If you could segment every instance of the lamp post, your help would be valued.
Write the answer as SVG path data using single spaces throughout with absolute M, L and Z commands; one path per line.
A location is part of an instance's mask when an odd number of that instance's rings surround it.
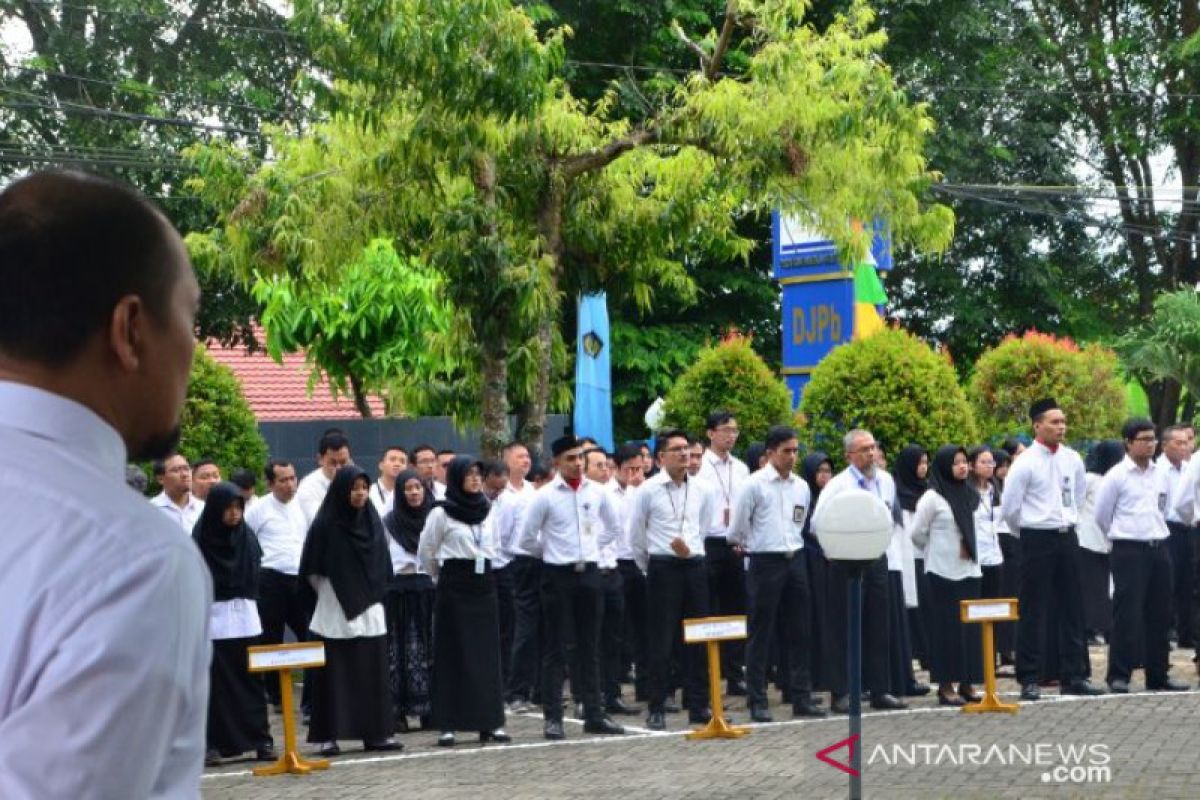
M 849 797 L 853 800 L 862 800 L 861 734 L 862 656 L 861 636 L 862 618 L 862 585 L 864 571 L 883 554 L 891 537 L 894 523 L 889 507 L 873 493 L 858 489 L 851 489 L 829 498 L 828 502 L 823 502 L 820 513 L 813 521 L 816 536 L 827 558 L 838 563 L 849 573 L 848 596 L 848 643 L 849 733 L 851 744 L 851 768 L 849 782 Z

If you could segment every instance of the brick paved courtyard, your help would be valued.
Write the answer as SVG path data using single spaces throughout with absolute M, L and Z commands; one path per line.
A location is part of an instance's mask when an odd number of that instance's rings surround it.
M 286 798 L 496 798 L 739 798 L 844 798 L 847 775 L 816 759 L 815 752 L 846 738 L 846 717 L 792 722 L 787 709 L 773 708 L 777 722 L 756 726 L 750 736 L 736 741 L 696 742 L 685 740 L 686 715 L 669 715 L 667 733 L 654 733 L 635 727 L 624 738 L 584 736 L 579 723 L 568 722 L 566 742 L 544 742 L 538 714 L 509 716 L 513 745 L 481 747 L 465 734 L 452 751 L 435 747 L 436 733 L 418 731 L 402 736 L 406 752 L 372 757 L 348 741 L 329 771 L 305 777 L 255 778 L 249 772 L 252 762 L 233 762 L 207 771 L 202 787 L 205 800 L 282 800 Z M 907 712 L 869 713 L 863 718 L 864 796 L 883 798 L 1111 797 L 1118 798 L 1200 798 L 1200 691 L 1175 694 L 1147 693 L 1095 698 L 1060 698 L 1050 689 L 1042 702 L 1024 705 L 1017 715 L 966 715 L 923 698 L 914 701 Z M 1189 651 L 1173 653 L 1174 675 L 1196 683 Z M 735 698 L 728 711 L 739 723 L 746 719 L 742 704 Z M 1001 691 L 1011 695 L 1016 688 L 1010 680 L 1001 680 Z M 1094 666 L 1101 667 L 1103 650 L 1093 649 Z M 640 726 L 641 716 L 624 720 Z M 844 760 L 844 748 L 832 756 Z

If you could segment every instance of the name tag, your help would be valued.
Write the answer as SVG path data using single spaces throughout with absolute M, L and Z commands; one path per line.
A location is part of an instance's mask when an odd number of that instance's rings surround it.
M 474 562 L 474 573 L 477 575 L 483 575 L 485 572 L 485 559 L 483 555 L 476 555 Z
M 793 512 L 793 523 L 797 525 L 802 525 L 804 521 L 805 507 L 801 505 L 794 505 Z
M 1064 482 L 1062 493 L 1062 504 L 1064 508 L 1073 507 L 1074 503 L 1073 498 L 1073 493 L 1070 485 L 1068 482 Z
M 1167 497 L 1167 493 L 1160 493 L 1158 496 L 1158 508 L 1161 513 L 1166 513 Z

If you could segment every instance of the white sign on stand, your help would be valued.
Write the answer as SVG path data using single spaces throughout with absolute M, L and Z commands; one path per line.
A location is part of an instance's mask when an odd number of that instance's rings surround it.
M 324 642 L 307 642 L 273 646 L 249 648 L 249 672 L 269 671 L 290 668 L 302 668 L 321 667 L 326 664 Z
M 747 638 L 747 618 L 743 616 L 727 616 L 690 619 L 684 620 L 684 639 L 687 644 L 713 641 L 723 641 L 743 639 Z

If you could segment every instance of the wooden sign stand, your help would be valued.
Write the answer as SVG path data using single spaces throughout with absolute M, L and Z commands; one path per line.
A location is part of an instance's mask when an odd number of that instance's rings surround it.
M 330 761 L 326 759 L 304 759 L 297 750 L 292 678 L 291 669 L 321 667 L 325 665 L 324 646 L 321 642 L 302 643 L 248 647 L 250 672 L 264 672 L 275 671 L 279 672 L 284 733 L 284 748 L 280 757 L 274 764 L 253 769 L 254 775 L 259 777 L 286 774 L 307 774 L 315 770 L 329 769 Z
M 685 644 L 705 643 L 707 650 L 710 699 L 712 714 L 710 721 L 705 727 L 686 734 L 686 738 L 694 740 L 725 738 L 739 738 L 751 732 L 749 726 L 731 726 L 724 717 L 720 687 L 721 683 L 719 642 L 743 639 L 747 637 L 746 616 L 725 616 L 683 620 Z
M 1018 713 L 1019 704 L 1001 702 L 996 691 L 995 652 L 993 623 L 1004 621 L 1014 621 L 1018 619 L 1018 600 L 1011 598 L 997 599 L 961 600 L 960 619 L 964 624 L 982 624 L 982 651 L 984 668 L 985 688 L 984 696 L 980 702 L 966 704 L 960 709 L 965 713 Z

